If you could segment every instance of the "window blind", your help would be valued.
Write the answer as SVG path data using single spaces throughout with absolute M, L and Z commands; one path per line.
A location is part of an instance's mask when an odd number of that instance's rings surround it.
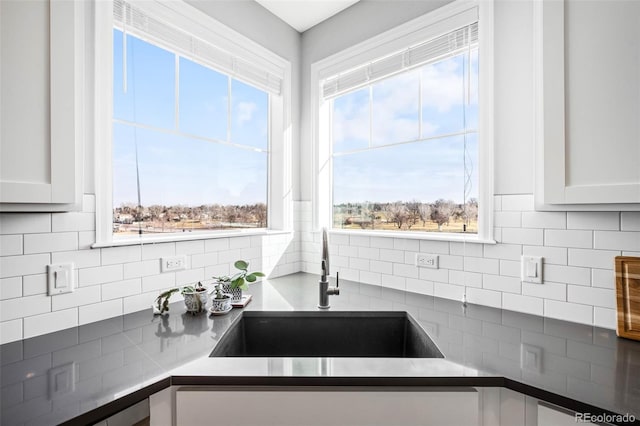
M 123 31 L 149 42 L 153 43 L 203 65 L 210 67 L 244 81 L 272 94 L 281 95 L 284 72 L 273 66 L 269 67 L 254 58 L 248 59 L 232 53 L 233 45 L 227 50 L 179 28 L 167 20 L 163 18 L 162 13 L 154 13 L 154 8 L 149 6 L 150 2 L 142 3 L 128 2 L 124 0 L 114 0 L 113 9 L 114 25 Z
M 329 78 L 322 83 L 322 92 L 325 99 L 332 98 L 403 71 L 453 56 L 478 44 L 478 25 L 476 13 L 475 21 L 427 41 L 387 56 L 356 67 Z

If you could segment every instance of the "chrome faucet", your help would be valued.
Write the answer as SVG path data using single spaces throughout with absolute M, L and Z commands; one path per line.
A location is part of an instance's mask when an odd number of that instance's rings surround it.
M 326 228 L 322 228 L 322 249 L 321 272 L 321 278 L 319 282 L 319 298 L 318 309 L 330 309 L 329 300 L 329 295 L 339 295 L 339 275 L 336 271 L 336 287 L 329 287 L 328 277 L 330 274 L 328 245 Z

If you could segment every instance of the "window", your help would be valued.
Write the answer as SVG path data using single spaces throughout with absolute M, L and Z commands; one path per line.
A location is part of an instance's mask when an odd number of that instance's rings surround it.
M 481 70 L 480 65 L 484 52 L 480 47 L 478 6 L 455 3 L 425 17 L 435 22 L 416 31 L 414 22 L 407 36 L 389 34 L 384 36 L 384 42 L 371 42 L 314 65 L 318 88 L 318 150 L 320 162 L 318 172 L 318 206 L 322 210 L 322 200 L 332 207 L 330 212 L 320 212 L 318 216 L 335 229 L 355 231 L 410 231 L 426 236 L 457 234 L 486 237 L 488 233 L 479 230 L 479 221 L 483 219 L 483 204 L 492 202 L 485 194 L 489 182 L 482 182 L 481 171 L 482 143 L 490 144 L 481 133 L 480 112 L 487 104 L 480 95 Z M 371 50 L 379 55 L 371 57 Z
M 111 102 L 109 139 L 104 141 L 110 149 L 104 150 L 109 180 L 102 183 L 100 209 L 110 209 L 109 230 L 103 229 L 101 241 L 105 243 L 142 238 L 151 241 L 165 239 L 211 237 L 213 231 L 287 229 L 282 166 L 287 140 L 284 131 L 289 65 L 278 57 L 246 40 L 182 2 L 143 2 L 116 0 L 112 8 L 110 72 Z M 102 211 L 103 227 L 107 227 L 106 212 Z

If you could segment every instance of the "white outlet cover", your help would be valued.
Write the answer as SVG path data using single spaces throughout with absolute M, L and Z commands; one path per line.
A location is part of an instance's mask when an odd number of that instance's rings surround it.
M 176 256 L 169 256 L 161 258 L 161 272 L 167 272 L 179 270 L 183 270 L 187 268 L 187 260 L 185 255 L 180 255 Z

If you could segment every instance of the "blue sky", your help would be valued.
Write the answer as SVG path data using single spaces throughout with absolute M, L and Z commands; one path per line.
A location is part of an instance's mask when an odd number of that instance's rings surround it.
M 115 207 L 125 203 L 137 204 L 136 167 L 136 143 L 139 164 L 142 205 L 162 204 L 166 205 L 239 204 L 267 203 L 267 152 L 259 152 L 251 148 L 268 149 L 268 94 L 242 82 L 231 79 L 231 116 L 229 120 L 228 103 L 229 79 L 225 75 L 180 57 L 179 69 L 178 124 L 176 128 L 175 55 L 167 51 L 133 37 L 127 35 L 126 94 L 124 90 L 123 65 L 123 33 L 114 29 L 114 119 L 136 122 L 151 128 L 135 127 L 116 121 L 113 127 L 113 202 Z M 212 139 L 241 145 L 245 148 L 217 142 Z
M 467 190 L 466 199 L 478 197 L 478 147 L 477 132 L 466 134 L 466 152 L 464 136 L 437 137 L 467 129 L 477 130 L 478 116 L 478 97 L 477 82 L 478 68 L 477 51 L 473 51 L 471 57 L 470 87 L 467 87 L 464 70 L 468 67 L 466 55 L 460 55 L 383 80 L 373 85 L 338 97 L 333 102 L 333 147 L 334 155 L 333 174 L 334 204 L 369 201 L 376 202 L 410 201 L 415 199 L 424 202 L 431 202 L 441 197 L 461 203 L 465 200 L 465 154 L 471 183 Z

